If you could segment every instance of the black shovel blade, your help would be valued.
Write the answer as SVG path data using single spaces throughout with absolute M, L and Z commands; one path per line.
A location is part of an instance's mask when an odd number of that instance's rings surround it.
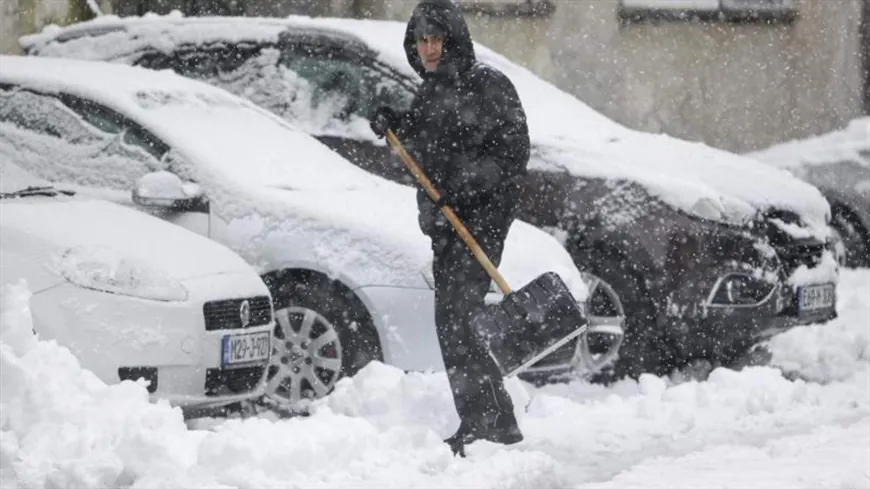
M 492 305 L 475 317 L 473 322 L 475 331 L 498 365 L 504 376 L 518 375 L 535 363 L 584 332 L 588 326 L 588 319 L 560 277 L 552 272 L 547 272 L 520 289 L 509 294 L 498 304 Z

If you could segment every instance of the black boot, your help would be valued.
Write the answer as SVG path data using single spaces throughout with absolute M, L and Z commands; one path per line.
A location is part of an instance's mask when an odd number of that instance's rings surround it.
M 465 445 L 474 441 L 472 433 L 473 431 L 469 424 L 464 421 L 462 421 L 456 432 L 451 436 L 444 440 L 445 443 L 449 445 L 454 455 L 465 457 L 464 448 Z
M 524 439 L 513 412 L 499 413 L 491 423 L 473 425 L 463 420 L 454 435 L 443 441 L 448 444 L 455 455 L 465 457 L 464 446 L 479 440 L 483 440 L 506 445 L 518 443 Z
M 519 428 L 517 421 L 513 412 L 506 412 L 504 413 L 499 413 L 492 424 L 488 426 L 483 426 L 478 429 L 476 435 L 478 439 L 483 439 L 491 442 L 508 445 L 518 443 L 524 439 L 523 435 Z

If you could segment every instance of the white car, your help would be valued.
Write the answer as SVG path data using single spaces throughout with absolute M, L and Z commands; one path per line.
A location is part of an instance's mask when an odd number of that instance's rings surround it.
M 230 246 L 257 269 L 272 292 L 276 313 L 275 348 L 267 391 L 278 400 L 293 402 L 326 395 L 342 375 L 351 375 L 373 359 L 407 370 L 443 370 L 434 324 L 430 241 L 418 230 L 415 190 L 366 173 L 286 121 L 229 92 L 176 74 L 114 64 L 49 58 L 0 57 L 0 147 L 16 161 L 51 181 L 72 183 L 86 191 L 154 213 L 178 225 Z M 515 290 L 548 270 L 559 274 L 582 305 L 588 300 L 595 330 L 613 341 L 592 355 L 585 341 L 576 341 L 566 356 L 539 367 L 546 372 L 595 372 L 610 361 L 621 340 L 622 307 L 612 289 L 592 276 L 582 276 L 557 238 L 518 220 L 509 233 L 500 270 Z M 495 286 L 489 300 L 500 300 Z
M 4 145 L 0 152 L 0 286 L 24 283 L 32 295 L 30 301 L 35 334 L 70 348 L 84 367 L 108 384 L 145 378 L 152 400 L 163 399 L 185 410 L 209 410 L 263 396 L 274 321 L 269 291 L 246 262 L 225 247 L 153 217 L 104 201 L 66 193 L 13 165 Z

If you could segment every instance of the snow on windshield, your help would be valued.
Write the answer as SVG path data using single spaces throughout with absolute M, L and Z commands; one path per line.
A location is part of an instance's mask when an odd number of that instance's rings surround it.
M 379 487 L 400 489 L 429 487 L 538 489 L 557 488 L 666 487 L 684 489 L 700 487 L 867 487 L 870 428 L 870 279 L 866 270 L 844 272 L 844 293 L 838 297 L 840 317 L 827 324 L 794 329 L 771 340 L 775 363 L 799 379 L 789 380 L 775 367 L 753 367 L 739 371 L 716 369 L 705 382 L 647 376 L 606 387 L 577 381 L 538 388 L 513 378 L 506 380 L 526 440 L 504 448 L 482 441 L 467 448 L 468 458 L 454 458 L 442 441 L 458 424 L 444 373 L 409 373 L 375 362 L 351 379 L 343 379 L 331 395 L 316 402 L 310 416 L 279 420 L 268 412 L 246 419 L 184 421 L 181 412 L 163 402 L 149 403 L 145 386 L 128 381 L 108 386 L 84 369 L 65 346 L 35 338 L 26 286 L 4 287 L 0 292 L 0 484 L 5 488 L 59 487 L 156 489 L 174 487 L 240 489 L 307 487 L 351 488 Z

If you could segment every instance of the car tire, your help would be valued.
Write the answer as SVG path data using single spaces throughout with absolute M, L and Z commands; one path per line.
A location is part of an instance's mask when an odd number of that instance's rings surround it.
M 292 406 L 323 397 L 332 391 L 340 379 L 353 376 L 371 361 L 383 361 L 382 349 L 375 329 L 368 313 L 347 296 L 352 292 L 333 281 L 313 274 L 285 274 L 280 278 L 273 276 L 265 278 L 273 297 L 276 324 L 273 336 L 273 353 L 268 371 L 266 397 L 285 406 Z

